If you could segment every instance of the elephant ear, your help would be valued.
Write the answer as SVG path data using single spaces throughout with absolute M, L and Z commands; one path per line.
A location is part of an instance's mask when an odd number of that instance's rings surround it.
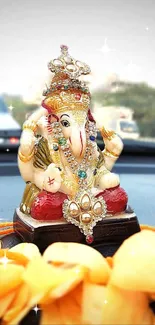
M 91 109 L 89 107 L 88 113 L 88 117 L 89 121 L 94 122 L 96 125 L 96 122 L 91 112 Z
M 50 154 L 50 150 L 49 149 L 47 140 L 43 137 L 41 137 L 41 138 L 38 142 L 35 148 L 34 158 L 33 165 L 36 168 L 40 168 L 45 170 L 49 165 L 53 162 Z

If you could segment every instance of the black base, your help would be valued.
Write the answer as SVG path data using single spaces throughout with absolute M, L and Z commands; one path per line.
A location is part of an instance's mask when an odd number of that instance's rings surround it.
M 50 224 L 40 223 L 34 223 L 34 219 L 27 217 L 23 214 L 17 209 L 14 215 L 14 229 L 15 233 L 7 236 L 3 237 L 2 242 L 2 247 L 9 248 L 14 246 L 21 242 L 30 242 L 36 244 L 42 253 L 51 244 L 55 242 L 76 242 L 80 243 L 87 244 L 85 237 L 79 230 L 79 228 L 71 224 L 65 223 Z M 105 256 L 112 256 L 116 251 L 122 243 L 122 242 L 133 234 L 140 231 L 140 227 L 136 216 L 129 206 L 125 213 L 117 216 L 113 218 L 109 218 L 105 219 L 97 224 L 94 229 L 94 242 L 90 245 L 99 251 Z

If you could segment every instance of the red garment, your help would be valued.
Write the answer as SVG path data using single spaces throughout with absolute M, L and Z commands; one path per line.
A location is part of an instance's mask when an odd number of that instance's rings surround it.
M 35 219 L 39 220 L 46 221 L 58 220 L 62 218 L 62 206 L 65 199 L 67 199 L 67 195 L 64 194 L 59 192 L 55 193 L 51 193 L 46 191 L 41 191 L 38 195 L 34 201 L 31 208 L 31 216 Z M 107 204 L 107 208 L 108 212 L 114 214 L 122 212 L 125 210 L 128 201 L 128 197 L 125 191 L 120 186 L 116 186 L 118 187 L 108 189 L 98 194 L 96 197 L 102 196 Z
M 57 220 L 62 218 L 62 206 L 65 199 L 67 199 L 67 195 L 64 194 L 59 192 L 53 193 L 48 192 L 43 190 L 43 191 L 40 192 L 34 201 L 31 208 L 31 216 L 35 219 L 44 221 Z
M 124 189 L 119 186 L 116 186 L 118 187 L 108 189 L 103 191 L 104 192 L 99 193 L 96 197 L 102 196 L 105 201 L 107 205 L 107 212 L 113 214 L 119 213 L 125 211 L 127 205 L 128 199 L 128 197 Z

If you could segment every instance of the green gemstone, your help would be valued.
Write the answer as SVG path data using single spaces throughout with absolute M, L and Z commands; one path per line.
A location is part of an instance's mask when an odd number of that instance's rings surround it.
M 83 170 L 79 170 L 78 173 L 78 177 L 82 179 L 88 178 L 87 177 L 87 173 Z
M 63 138 L 65 137 L 61 138 L 58 140 L 58 144 L 61 146 L 64 146 L 66 143 L 67 142 L 65 138 Z
M 64 85 L 64 89 L 67 90 L 68 89 L 68 85 Z

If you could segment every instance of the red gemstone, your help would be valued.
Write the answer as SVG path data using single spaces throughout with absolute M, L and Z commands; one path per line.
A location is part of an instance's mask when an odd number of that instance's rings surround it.
M 90 244 L 94 241 L 94 239 L 93 235 L 87 235 L 86 240 L 87 243 Z
M 82 94 L 79 93 L 75 94 L 75 98 L 76 100 L 80 100 L 81 99 L 81 95 Z
M 67 51 L 68 50 L 68 46 L 62 44 L 61 47 L 60 45 L 61 50 L 66 50 Z

